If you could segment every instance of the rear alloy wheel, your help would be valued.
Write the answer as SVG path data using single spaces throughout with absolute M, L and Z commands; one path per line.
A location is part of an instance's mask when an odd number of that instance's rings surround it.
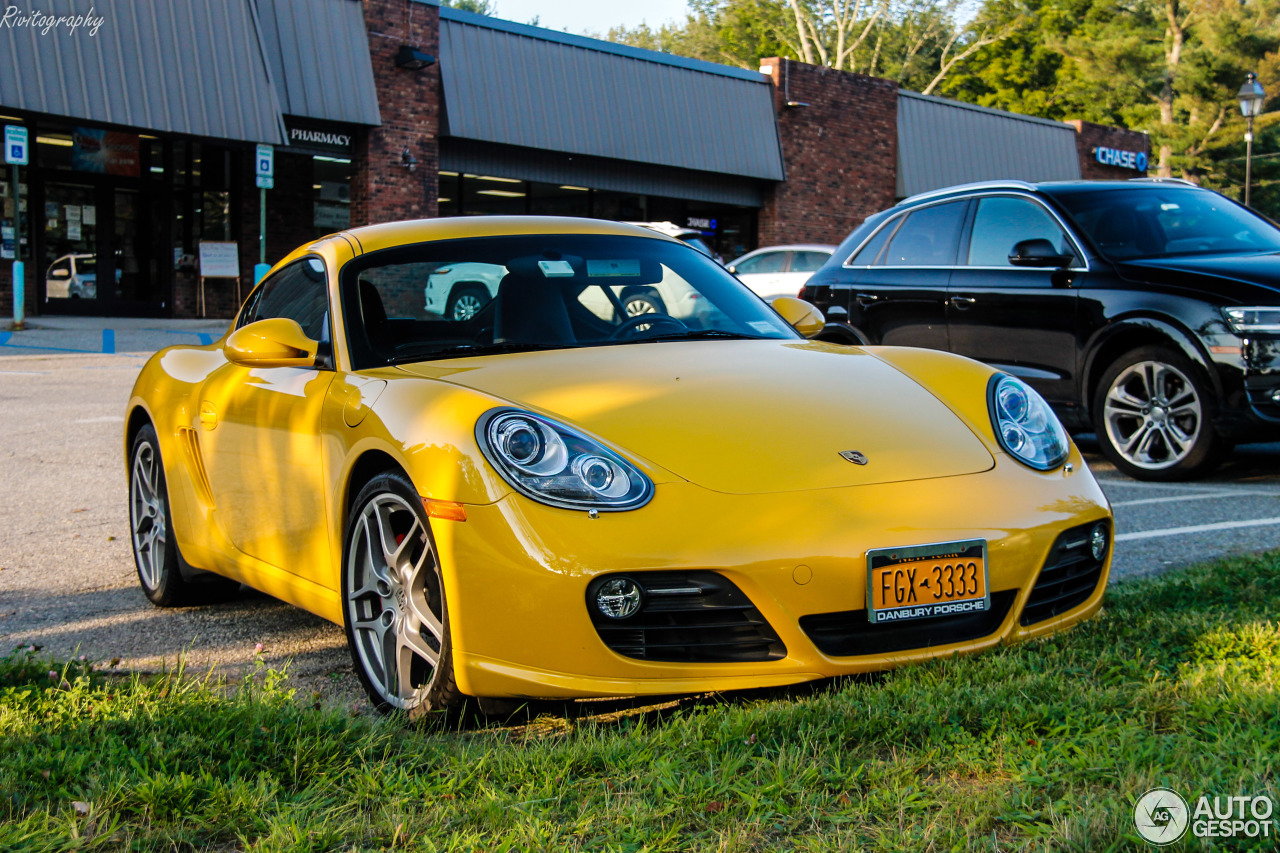
M 1210 419 L 1210 390 L 1197 365 L 1170 348 L 1154 346 L 1137 349 L 1118 359 L 1103 375 L 1093 409 L 1096 433 L 1104 453 L 1122 472 L 1141 480 L 1179 480 L 1193 477 L 1215 466 L 1230 446 L 1216 434 Z
M 458 709 L 464 701 L 454 682 L 447 607 L 440 570 L 422 500 L 406 477 L 395 472 L 378 475 L 360 491 L 349 517 L 342 574 L 346 631 L 357 675 L 374 705 L 381 711 L 401 710 L 415 716 L 431 711 Z
M 661 298 L 656 291 L 650 288 L 631 289 L 623 294 L 622 304 L 628 318 L 648 313 L 655 313 L 666 314 L 667 310 Z

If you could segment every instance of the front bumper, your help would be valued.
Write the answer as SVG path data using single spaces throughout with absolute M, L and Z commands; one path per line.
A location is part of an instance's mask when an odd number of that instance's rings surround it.
M 462 692 L 477 696 L 550 698 L 685 693 L 799 683 L 817 678 L 872 671 L 956 652 L 971 652 L 1052 632 L 1088 617 L 1099 608 L 1109 571 L 1109 552 L 1088 598 L 1064 612 L 1024 626 L 1019 622 L 1027 599 L 1054 545 L 1064 531 L 1111 517 L 1105 497 L 1073 448 L 1074 474 L 1034 472 L 999 454 L 994 468 L 980 474 L 860 487 L 760 495 L 727 495 L 686 483 L 658 485 L 654 499 L 640 510 L 589 517 L 585 512 L 550 508 L 513 494 L 492 505 L 468 505 L 466 522 L 434 522 L 433 529 L 446 587 L 456 676 Z M 1007 596 L 1006 612 L 993 631 L 955 643 L 923 638 L 919 646 L 864 654 L 825 654 L 802 627 L 802 618 L 866 608 L 866 550 L 977 538 L 987 539 L 989 589 Z M 728 663 L 652 661 L 623 656 L 607 648 L 590 619 L 586 596 L 589 581 L 603 573 L 718 572 L 746 595 L 786 647 L 778 659 Z

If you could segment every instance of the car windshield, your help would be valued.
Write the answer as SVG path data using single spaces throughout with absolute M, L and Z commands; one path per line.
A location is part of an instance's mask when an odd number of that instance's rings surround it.
M 375 252 L 353 260 L 341 272 L 341 296 L 353 365 L 357 370 L 397 363 L 523 351 L 637 344 L 695 339 L 799 338 L 782 318 L 711 259 L 689 247 L 659 239 L 604 235 L 542 235 L 491 237 L 421 243 Z
M 1280 251 L 1280 229 L 1241 206 L 1218 194 L 1198 189 L 1163 186 L 1065 193 L 1056 196 L 1082 230 L 1089 236 L 1100 251 L 1114 260 L 1146 259 L 1203 254 L 1237 254 Z

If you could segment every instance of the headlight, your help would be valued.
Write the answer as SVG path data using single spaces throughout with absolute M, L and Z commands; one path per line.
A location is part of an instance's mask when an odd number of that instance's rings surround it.
M 992 421 L 999 443 L 1006 451 L 1025 464 L 1039 470 L 1047 470 L 1057 467 L 1066 459 L 1069 451 L 1069 442 L 1065 431 L 1048 405 L 1033 389 L 1017 378 L 1004 374 L 996 374 L 989 385 L 989 405 Z
M 525 411 L 510 409 L 495 409 L 482 416 L 476 425 L 476 435 L 485 457 L 512 486 L 530 498 L 553 506 L 576 509 L 629 510 L 644 505 L 653 495 L 653 485 L 646 476 L 615 452 L 569 427 Z
M 1260 307 L 1233 307 L 1223 309 L 1229 326 L 1236 334 L 1252 332 L 1280 332 L 1280 307 L 1258 306 Z

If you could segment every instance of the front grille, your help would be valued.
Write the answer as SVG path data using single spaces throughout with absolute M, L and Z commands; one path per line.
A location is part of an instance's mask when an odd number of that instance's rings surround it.
M 1063 613 L 1086 601 L 1096 588 L 1100 578 L 1106 555 L 1101 559 L 1094 558 L 1091 547 L 1091 534 L 1097 522 L 1069 529 L 1060 535 L 1054 543 L 1019 618 L 1023 626 L 1032 625 Z M 1111 544 L 1110 525 L 1104 521 L 1107 532 L 1108 550 Z
M 991 592 L 991 607 L 985 611 L 896 623 L 870 623 L 866 609 L 808 615 L 800 618 L 799 624 L 817 648 L 825 654 L 836 657 L 892 653 L 978 639 L 990 635 L 999 629 L 1016 595 L 1016 590 Z
M 785 645 L 747 596 L 730 581 L 715 572 L 646 572 L 625 575 L 641 586 L 644 602 L 636 614 L 626 619 L 613 619 L 601 613 L 595 602 L 595 590 L 613 575 L 597 578 L 588 587 L 586 603 L 594 626 L 604 643 L 618 654 L 637 659 L 670 662 L 755 662 L 782 659 L 786 654 Z

